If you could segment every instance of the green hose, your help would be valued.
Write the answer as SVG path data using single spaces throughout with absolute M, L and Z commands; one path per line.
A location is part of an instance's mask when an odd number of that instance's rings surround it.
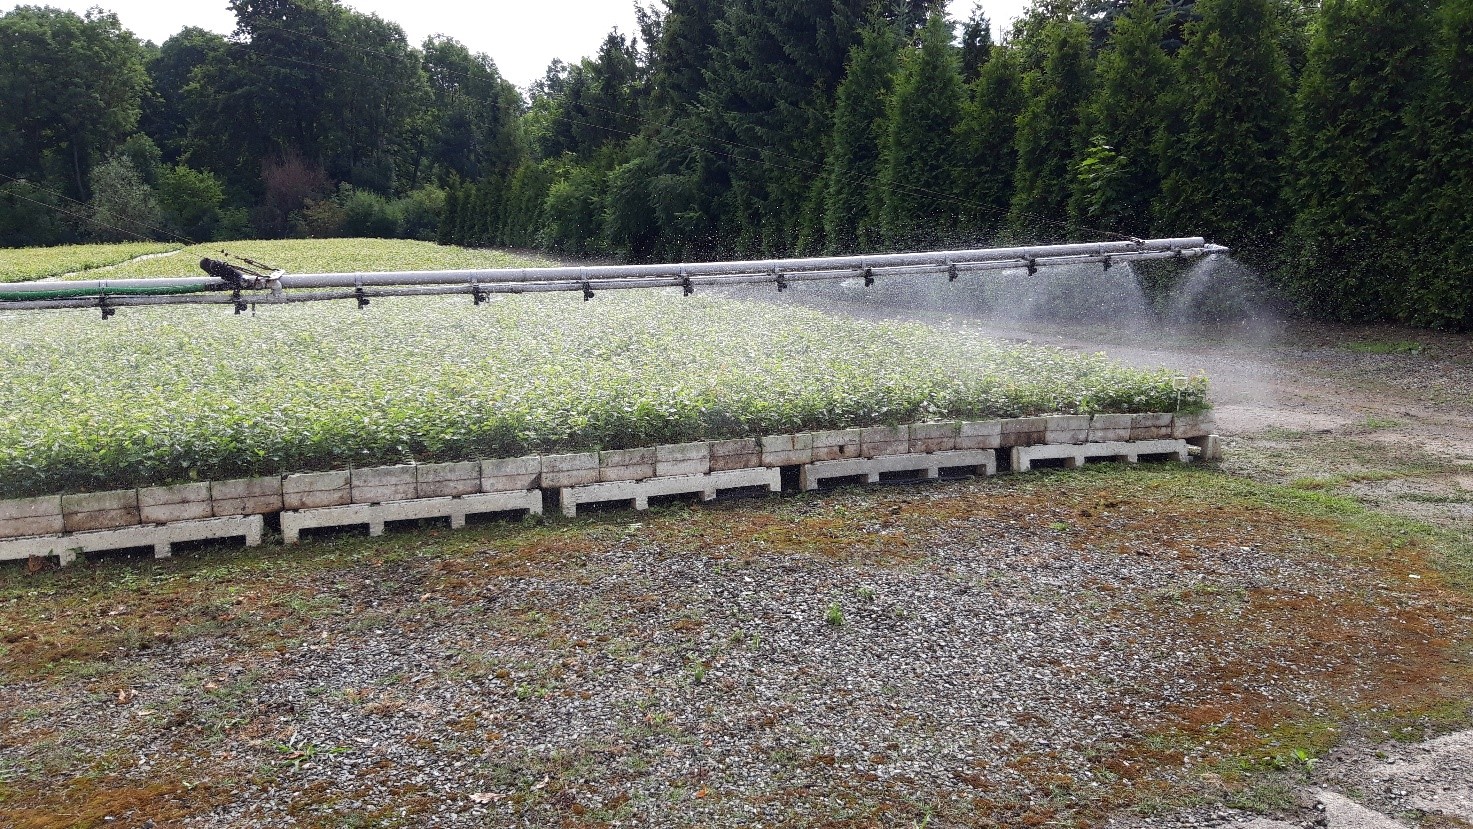
M 93 288 L 69 288 L 61 287 L 66 283 L 58 283 L 58 288 L 41 291 L 22 291 L 10 290 L 0 287 L 0 302 L 9 301 L 36 301 L 60 299 L 89 298 L 108 296 L 164 296 L 204 292 L 212 289 L 206 285 L 186 286 L 134 287 L 116 287 L 110 286 L 104 290 Z

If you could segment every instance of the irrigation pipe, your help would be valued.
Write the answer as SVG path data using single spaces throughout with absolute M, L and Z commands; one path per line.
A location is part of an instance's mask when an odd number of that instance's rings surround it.
M 212 304 L 267 305 L 404 296 L 460 294 L 482 295 L 581 291 L 587 299 L 596 291 L 647 288 L 683 287 L 688 293 L 698 287 L 774 283 L 781 289 L 796 282 L 851 279 L 944 274 L 952 278 L 968 272 L 1026 268 L 1031 272 L 1047 267 L 1195 257 L 1229 253 L 1228 249 L 1195 237 L 1171 239 L 856 256 L 677 264 L 355 273 L 279 274 L 241 290 L 216 277 L 25 283 L 0 286 L 0 308 L 19 310 Z

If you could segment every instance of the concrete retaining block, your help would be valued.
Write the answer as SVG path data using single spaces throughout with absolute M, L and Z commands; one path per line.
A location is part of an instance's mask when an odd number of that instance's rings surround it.
M 1215 415 L 1211 410 L 1192 414 L 1175 414 L 1172 418 L 1172 438 L 1181 439 L 1199 438 L 1214 434 L 1216 427 Z
M 812 448 L 811 460 L 815 462 L 855 458 L 861 457 L 862 429 L 841 430 L 811 432 Z
M 959 450 L 995 449 L 1000 447 L 1002 421 L 997 420 L 989 421 L 964 421 L 959 424 L 959 429 L 955 448 Z
M 522 491 L 538 488 L 541 484 L 542 458 L 538 456 L 526 456 L 521 458 L 507 459 L 486 459 L 481 462 L 481 491 L 487 493 L 509 491 Z
M 777 467 L 804 464 L 812 461 L 813 457 L 812 433 L 796 433 L 798 434 L 766 436 L 760 439 L 761 447 L 761 465 L 769 467 Z
M 1133 416 L 1128 414 L 1097 414 L 1090 419 L 1088 442 L 1092 443 L 1120 441 L 1130 441 Z
M 1016 472 L 1030 472 L 1032 461 L 1065 459 L 1067 468 L 1074 469 L 1084 465 L 1087 459 L 1108 458 L 1133 463 L 1137 462 L 1140 455 L 1170 454 L 1175 456 L 1177 461 L 1185 462 L 1189 459 L 1187 445 L 1184 440 L 1165 440 L 1093 443 L 1078 445 L 1041 445 L 1012 447 L 1012 469 Z
M 546 456 L 541 457 L 541 487 L 546 488 L 557 488 L 596 483 L 599 479 L 599 452 L 582 453 Z
M 1000 448 L 1041 444 L 1046 442 L 1047 421 L 1042 417 L 1030 417 L 1001 420 Z
M 1132 415 L 1131 441 L 1167 439 L 1172 439 L 1172 415 L 1168 413 L 1147 413 Z
M 464 526 L 467 515 L 497 512 L 526 510 L 531 515 L 541 515 L 543 510 L 543 495 L 541 489 L 515 492 L 481 493 L 467 496 L 408 500 L 367 504 L 359 504 L 298 511 L 286 511 L 281 514 L 283 544 L 298 544 L 303 529 L 367 524 L 371 536 L 383 535 L 385 522 L 392 521 L 447 517 L 453 530 Z
M 1089 441 L 1090 417 L 1086 415 L 1057 415 L 1044 417 L 1045 424 L 1045 442 L 1051 444 L 1083 444 Z
M 214 514 L 209 481 L 173 486 L 138 489 L 138 499 L 140 522 L 146 524 L 158 524 L 212 518 Z
M 912 453 L 837 461 L 817 462 L 804 466 L 800 472 L 800 488 L 811 491 L 817 489 L 822 479 L 863 476 L 866 483 L 877 483 L 882 473 L 901 472 L 916 472 L 926 479 L 937 479 L 941 468 L 974 467 L 979 474 L 991 475 L 996 473 L 996 457 L 994 450 L 951 450 L 932 453 Z
M 1223 450 L 1221 438 L 1215 434 L 1185 439 L 1188 445 L 1196 447 L 1199 451 L 1199 458 L 1204 461 L 1211 462 L 1221 461 L 1223 457 Z
M 137 489 L 63 495 L 61 500 L 64 531 L 68 533 L 110 529 L 140 524 Z
M 429 464 L 417 465 L 417 484 L 415 497 L 419 499 L 441 497 L 449 497 L 473 494 L 481 492 L 482 464 L 478 461 Z
M 710 471 L 714 472 L 753 468 L 762 465 L 762 452 L 760 442 L 756 439 L 733 439 L 710 442 Z
M 714 472 L 708 474 L 645 479 L 640 481 L 606 482 L 559 489 L 563 514 L 569 518 L 576 517 L 578 505 L 616 501 L 629 501 L 636 510 L 648 509 L 648 498 L 657 496 L 699 493 L 704 501 L 714 499 L 719 490 L 747 487 L 764 486 L 773 492 L 781 492 L 781 472 L 772 466 Z
M 328 472 L 296 474 L 288 475 L 282 480 L 283 508 L 287 510 L 299 510 L 344 505 L 352 503 L 351 472 L 345 470 Z
M 413 464 L 351 469 L 350 480 L 352 504 L 367 504 L 416 499 L 418 492 L 418 477 L 417 466 Z
M 910 435 L 908 424 L 891 427 L 870 427 L 862 429 L 861 456 L 865 458 L 905 454 L 911 452 L 909 443 Z
M 599 453 L 599 482 L 637 481 L 655 476 L 656 450 L 653 446 L 639 449 L 607 450 Z
M 962 423 L 954 422 L 934 422 L 910 424 L 910 453 L 929 453 L 956 450 Z
M 57 534 L 65 531 L 62 509 L 62 495 L 0 501 L 0 538 L 8 538 L 37 535 Z
M 153 547 L 155 558 L 169 558 L 174 543 L 244 537 L 246 546 L 258 546 L 262 540 L 264 520 L 260 515 L 251 515 L 129 527 L 62 535 L 0 540 L 0 560 L 18 560 L 33 557 L 57 556 L 63 566 L 73 563 L 78 553 L 96 552 L 136 547 Z
M 263 514 L 279 512 L 283 509 L 282 480 L 278 477 L 260 477 L 253 478 L 211 482 L 211 498 L 215 517 L 226 517 Z
M 710 444 L 706 442 L 694 442 L 690 443 L 656 446 L 655 477 L 669 477 L 691 475 L 702 475 L 710 472 L 711 460 Z

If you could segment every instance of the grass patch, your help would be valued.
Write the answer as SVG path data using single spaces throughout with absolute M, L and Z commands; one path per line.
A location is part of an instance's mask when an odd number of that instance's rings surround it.
M 37 248 L 0 249 L 0 283 L 16 282 L 53 277 L 75 272 L 115 265 L 140 256 L 177 250 L 181 245 L 166 243 L 140 242 L 135 243 L 75 245 Z M 175 269 L 194 266 L 187 260 L 159 266 Z M 109 271 L 109 277 L 121 278 L 122 271 Z M 80 274 L 75 278 L 86 278 L 86 274 Z M 136 263 L 141 266 L 149 263 Z

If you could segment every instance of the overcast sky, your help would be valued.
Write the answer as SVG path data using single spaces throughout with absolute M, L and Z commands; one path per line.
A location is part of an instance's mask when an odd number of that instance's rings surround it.
M 493 58 L 505 77 L 523 87 L 541 75 L 554 57 L 570 62 L 593 54 L 604 36 L 613 26 L 630 33 L 634 32 L 634 0 L 515 0 L 351 0 L 344 4 L 402 25 L 411 43 L 418 45 L 430 34 L 444 33 Z M 116 13 L 124 25 L 142 39 L 160 43 L 186 26 L 196 26 L 223 34 L 234 31 L 234 19 L 225 0 L 28 0 L 18 3 L 13 0 L 0 0 L 0 9 L 9 10 L 18 5 L 42 5 L 74 10 L 80 13 L 95 5 Z M 1005 25 L 1020 13 L 1027 0 L 984 0 L 982 4 L 995 24 Z M 975 0 L 947 0 L 952 17 L 966 18 Z

